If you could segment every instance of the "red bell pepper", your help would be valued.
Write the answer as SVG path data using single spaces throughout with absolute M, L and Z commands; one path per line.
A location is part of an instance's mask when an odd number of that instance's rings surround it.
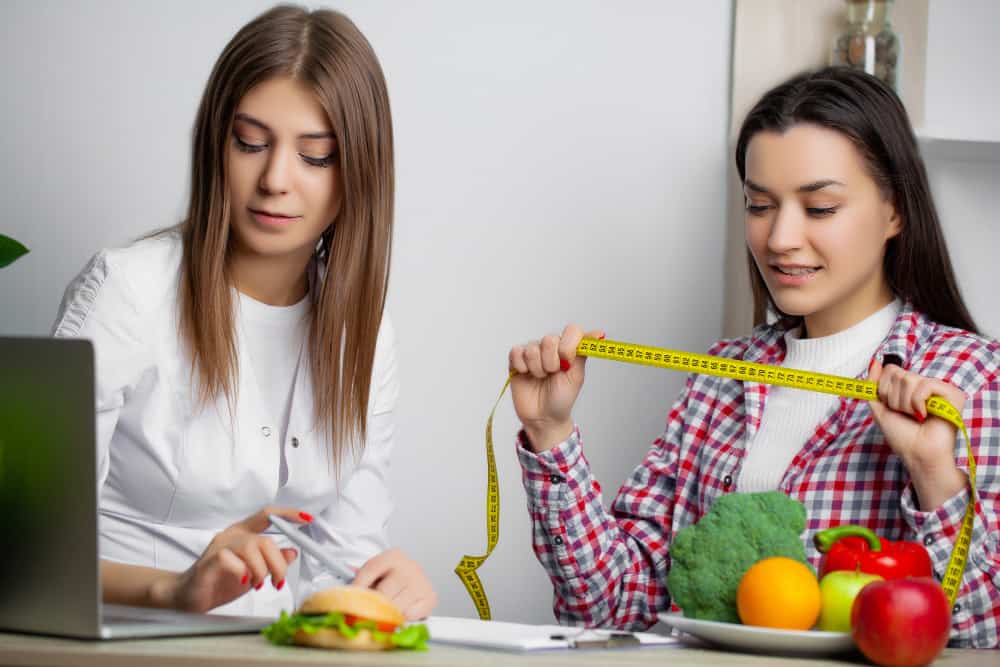
M 926 549 L 919 543 L 902 541 L 892 542 L 878 536 L 868 528 L 854 525 L 842 525 L 819 531 L 814 537 L 814 545 L 823 554 L 818 571 L 820 579 L 828 572 L 839 570 L 858 571 L 882 576 L 886 580 L 907 577 L 929 577 L 933 576 L 931 559 Z

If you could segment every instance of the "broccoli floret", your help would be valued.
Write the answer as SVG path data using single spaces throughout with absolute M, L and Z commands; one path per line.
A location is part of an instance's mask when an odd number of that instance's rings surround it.
M 667 580 L 667 587 L 675 603 L 681 607 L 685 616 L 699 619 L 740 623 L 736 606 L 736 591 L 742 576 L 753 564 L 765 558 L 783 556 L 802 562 L 808 566 L 804 544 L 800 537 L 805 528 L 806 511 L 803 505 L 777 490 L 758 493 L 731 493 L 719 498 L 710 511 L 696 523 L 679 531 L 670 546 L 671 565 Z

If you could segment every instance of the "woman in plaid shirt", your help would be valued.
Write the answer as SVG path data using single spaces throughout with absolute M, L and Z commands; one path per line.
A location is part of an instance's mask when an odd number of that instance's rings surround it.
M 512 396 L 522 425 L 517 448 L 533 524 L 535 552 L 554 583 L 556 616 L 565 623 L 645 629 L 655 623 L 657 613 L 671 608 L 666 582 L 672 536 L 704 515 L 722 493 L 777 488 L 806 505 L 806 555 L 818 565 L 812 534 L 832 525 L 861 524 L 890 539 L 918 540 L 928 548 L 938 578 L 942 577 L 970 497 L 965 442 L 952 425 L 924 413 L 926 398 L 939 394 L 962 411 L 977 462 L 978 495 L 970 554 L 953 614 L 952 645 L 997 648 L 1000 616 L 1000 343 L 979 336 L 959 293 L 912 128 L 899 98 L 877 79 L 851 69 L 829 68 L 796 77 L 766 93 L 744 120 L 735 155 L 746 198 L 745 228 L 758 322 L 769 309 L 774 323 L 757 325 L 749 337 L 717 342 L 709 354 L 877 380 L 880 401 L 873 403 L 693 374 L 667 417 L 666 428 L 606 510 L 582 449 L 583 437 L 570 412 L 584 381 L 585 359 L 574 354 L 583 332 L 578 326 L 511 350 Z

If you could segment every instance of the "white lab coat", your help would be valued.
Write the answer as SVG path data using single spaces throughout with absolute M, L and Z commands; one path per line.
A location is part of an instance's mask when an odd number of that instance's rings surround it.
M 394 435 L 392 415 L 399 391 L 392 324 L 385 315 L 378 336 L 368 412 L 368 437 L 361 457 L 345 456 L 338 473 L 333 469 L 329 443 L 314 427 L 312 386 L 305 356 L 295 382 L 285 443 L 279 442 L 279 425 L 269 423 L 243 337 L 237 331 L 239 359 L 238 394 L 232 419 L 223 396 L 206 410 L 197 411 L 189 358 L 179 342 L 177 313 L 178 281 L 182 243 L 176 232 L 98 253 L 68 287 L 52 332 L 55 337 L 80 337 L 92 340 L 96 357 L 97 438 L 101 558 L 175 571 L 190 567 L 217 532 L 270 504 L 300 508 L 316 517 L 308 531 L 335 558 L 354 568 L 388 547 L 387 529 L 392 507 L 387 478 Z M 314 561 L 301 555 L 280 592 L 269 583 L 216 610 L 220 613 L 274 615 L 282 608 L 290 609 L 312 591 L 337 582 Z M 279 486 L 280 450 L 283 446 L 288 463 L 287 484 Z M 291 546 L 282 537 L 274 535 L 280 546 Z

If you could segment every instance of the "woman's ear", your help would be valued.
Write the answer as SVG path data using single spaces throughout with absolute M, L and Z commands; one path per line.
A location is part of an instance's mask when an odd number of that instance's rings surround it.
M 895 206 L 890 202 L 885 203 L 887 219 L 887 223 L 885 239 L 887 241 L 899 235 L 903 228 L 903 222 Z

